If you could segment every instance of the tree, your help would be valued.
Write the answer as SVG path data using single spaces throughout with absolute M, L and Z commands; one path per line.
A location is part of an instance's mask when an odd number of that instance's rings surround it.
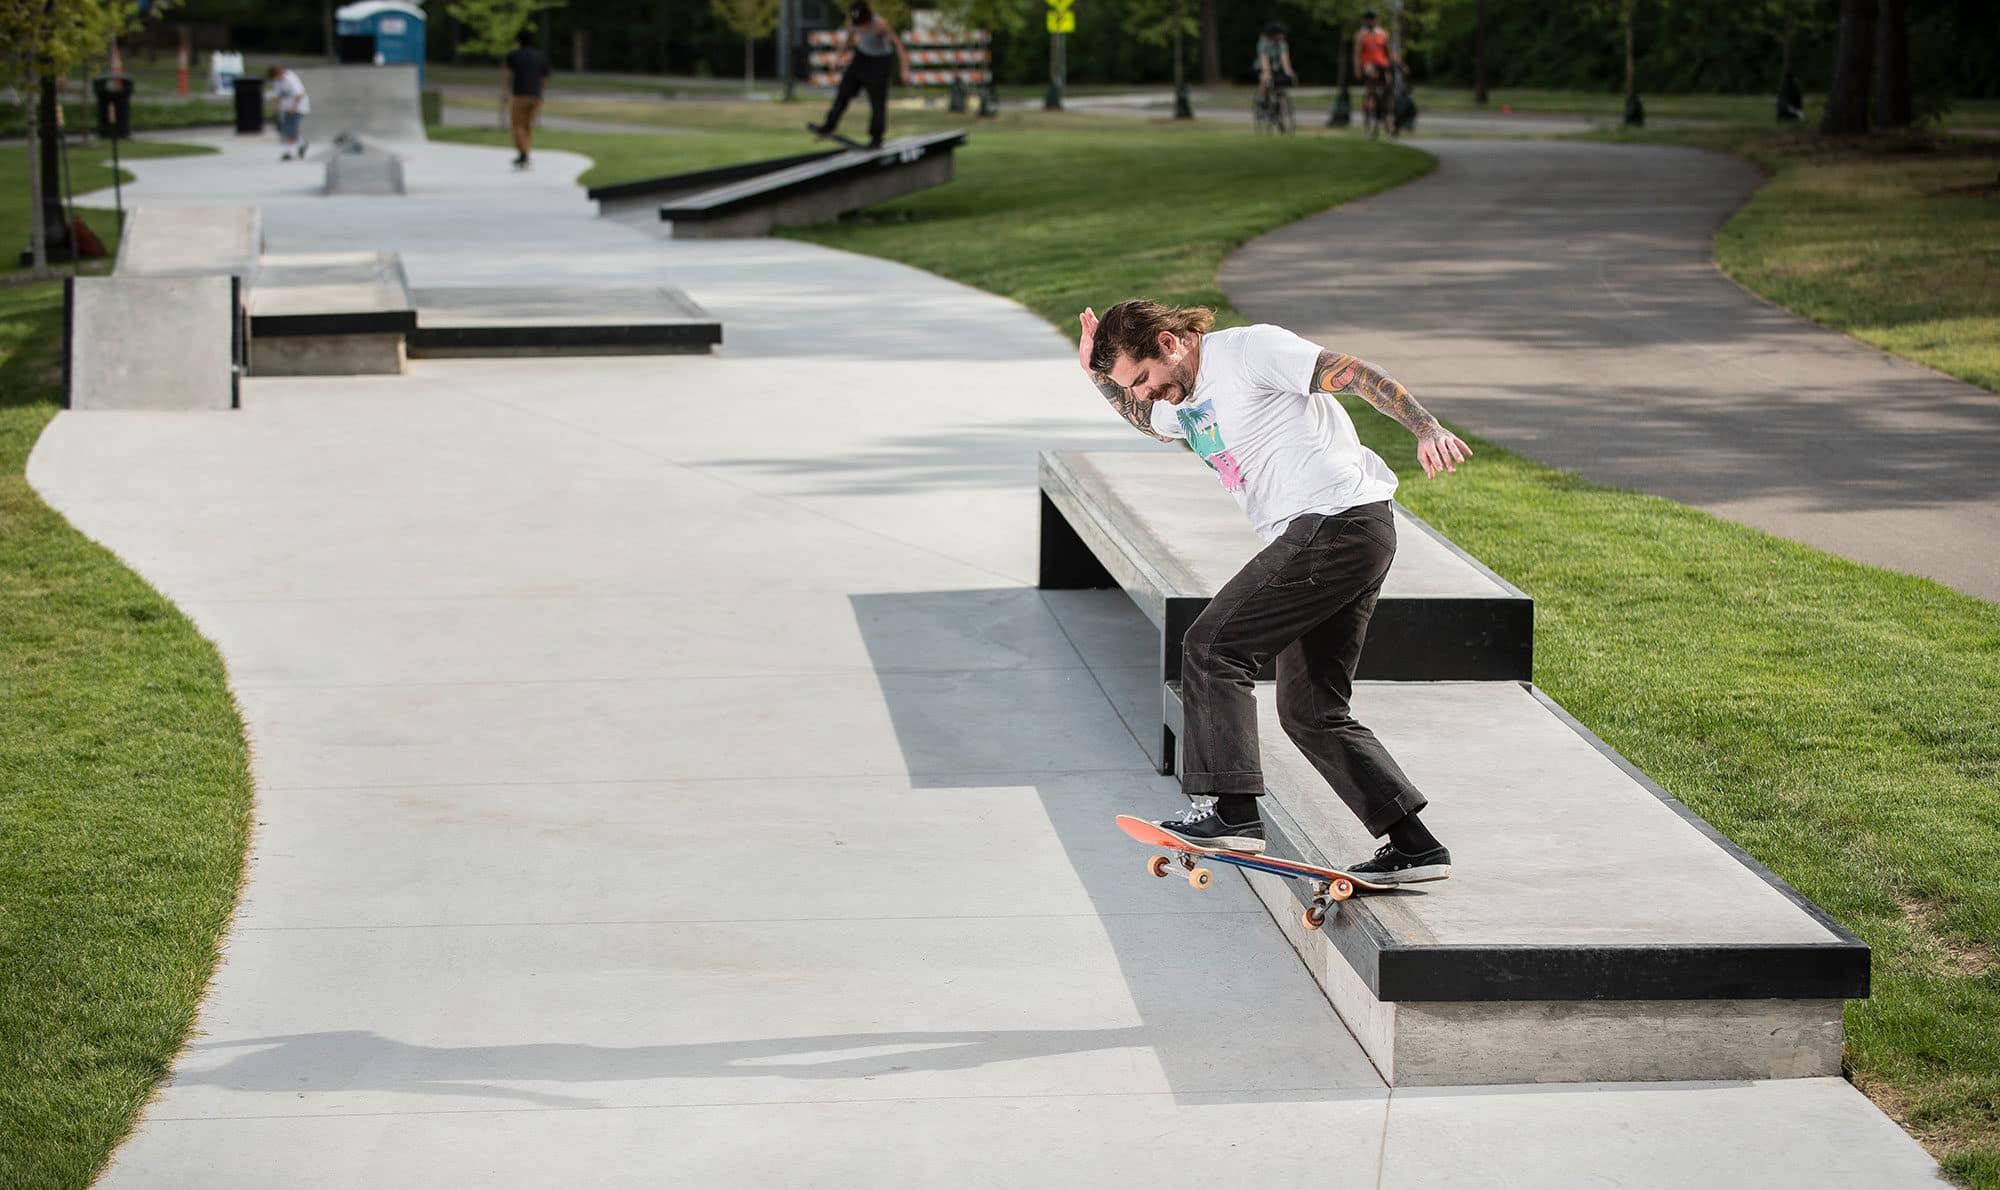
M 1874 121 L 1877 128 L 1901 128 L 1910 126 L 1913 116 L 1907 24 L 1907 6 L 1905 0 L 1878 0 L 1873 86 L 1874 94 Z
M 1303 0 L 1295 5 L 1313 22 L 1335 29 L 1340 35 L 1338 58 L 1338 86 L 1345 87 L 1348 83 L 1348 72 L 1354 55 L 1350 39 L 1359 19 L 1359 13 L 1362 7 L 1360 0 Z
M 1201 0 L 1200 11 L 1201 41 L 1201 63 L 1203 83 L 1207 86 L 1215 86 L 1222 82 L 1219 26 L 1217 10 L 1217 0 Z
M 1821 127 L 1826 135 L 1861 135 L 1869 130 L 1869 104 L 1871 80 L 1872 21 L 1876 0 L 1841 0 L 1838 36 L 1833 78 Z
M 985 30 L 997 36 L 1013 36 L 1028 28 L 1031 10 L 1038 11 L 1043 7 L 1039 0 L 942 0 L 937 6 L 947 27 L 962 30 Z
M 115 38 L 140 26 L 139 9 L 129 0 L 0 0 L 0 65 L 5 65 L 5 81 L 22 100 L 28 136 L 31 229 L 30 243 L 32 267 L 36 277 L 48 275 L 49 226 L 66 229 L 66 217 L 54 188 L 56 81 L 105 52 Z M 160 13 L 168 4 L 156 1 L 151 12 Z
M 517 35 L 532 22 L 536 9 L 559 6 L 539 0 L 452 0 L 446 13 L 463 24 L 469 34 L 459 45 L 466 52 L 500 59 L 515 48 Z
M 1184 41 L 1199 34 L 1197 0 L 1128 0 L 1124 26 L 1139 43 L 1158 46 L 1171 43 L 1173 56 L 1173 78 L 1177 100 L 1176 114 L 1181 115 L 1180 99 L 1185 93 Z
M 1486 53 L 1486 0 L 1476 0 L 1474 40 L 1474 103 L 1483 105 L 1489 102 Z
M 724 25 L 744 39 L 744 61 L 746 90 L 754 85 L 754 41 L 773 34 L 779 19 L 779 0 L 710 0 L 711 11 Z

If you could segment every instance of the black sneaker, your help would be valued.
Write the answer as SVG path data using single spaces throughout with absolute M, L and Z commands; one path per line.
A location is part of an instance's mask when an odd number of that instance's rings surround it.
M 1266 846 L 1264 827 L 1260 819 L 1254 816 L 1246 823 L 1223 823 L 1211 801 L 1197 804 L 1180 816 L 1157 823 L 1163 831 L 1195 846 L 1254 854 L 1262 853 Z
M 1350 874 L 1378 884 L 1406 884 L 1443 880 L 1451 875 L 1450 852 L 1441 846 L 1414 856 L 1397 850 L 1392 843 L 1385 843 L 1368 859 L 1345 870 Z

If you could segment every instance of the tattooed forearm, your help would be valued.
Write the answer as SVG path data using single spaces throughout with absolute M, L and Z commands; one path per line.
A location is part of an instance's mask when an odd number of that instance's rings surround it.
M 1322 350 L 1314 367 L 1313 386 L 1315 391 L 1331 394 L 1348 393 L 1358 396 L 1420 437 L 1441 430 L 1437 419 L 1426 411 L 1402 385 L 1379 369 L 1351 355 Z
M 1098 373 L 1092 376 L 1093 382 L 1113 408 L 1129 423 L 1146 435 L 1162 442 L 1173 440 L 1153 430 L 1151 423 L 1153 400 L 1137 400 L 1130 391 L 1114 382 L 1106 374 Z

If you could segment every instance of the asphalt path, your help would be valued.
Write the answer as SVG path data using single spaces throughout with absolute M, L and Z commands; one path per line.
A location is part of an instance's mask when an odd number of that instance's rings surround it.
M 1414 142 L 1439 160 L 1435 173 L 1410 184 L 1282 228 L 1247 245 L 1224 262 L 1220 284 L 1239 310 L 1383 365 L 1446 421 L 1543 462 L 1612 485 L 1650 492 L 1863 562 L 1930 577 L 1969 594 L 2000 601 L 2000 396 L 1902 360 L 1780 309 L 1734 284 L 1713 264 L 1712 237 L 1761 182 L 1756 169 L 1734 158 L 1688 149 L 1542 141 L 1434 140 Z

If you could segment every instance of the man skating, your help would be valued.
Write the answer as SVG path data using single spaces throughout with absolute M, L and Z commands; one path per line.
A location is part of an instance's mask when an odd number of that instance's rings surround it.
M 1373 835 L 1389 840 L 1371 857 L 1344 870 L 1379 883 L 1412 883 L 1449 877 L 1450 855 L 1418 818 L 1427 802 L 1378 739 L 1350 714 L 1351 686 L 1366 629 L 1396 547 L 1390 500 L 1398 484 L 1394 474 L 1359 438 L 1335 394 L 1354 393 L 1413 432 L 1427 477 L 1456 469 L 1472 452 L 1382 370 L 1268 324 L 1213 332 L 1211 312 L 1136 300 L 1115 305 L 1101 320 L 1084 310 L 1078 360 L 1108 401 L 1132 426 L 1161 441 L 1184 439 L 1212 468 L 1249 518 L 1266 547 L 1225 584 L 1187 632 L 1183 645 L 1182 784 L 1189 795 L 1213 797 L 1160 827 L 1196 845 L 1261 853 L 1265 834 L 1256 799 L 1264 792 L 1256 719 L 1254 676 L 1275 655 L 1280 723 L 1288 735 Z
M 906 48 L 886 20 L 864 0 L 856 0 L 850 5 L 835 53 L 837 67 L 843 55 L 847 56 L 833 102 L 822 121 L 807 127 L 822 137 L 834 136 L 847 107 L 857 95 L 865 91 L 870 102 L 869 148 L 880 147 L 886 132 L 887 98 L 892 60 L 900 66 L 900 77 L 906 86 L 911 78 Z
M 268 67 L 266 77 L 273 103 L 275 120 L 284 150 L 279 160 L 305 160 L 308 144 L 302 133 L 302 123 L 310 111 L 310 101 L 303 83 L 297 73 L 279 63 Z

